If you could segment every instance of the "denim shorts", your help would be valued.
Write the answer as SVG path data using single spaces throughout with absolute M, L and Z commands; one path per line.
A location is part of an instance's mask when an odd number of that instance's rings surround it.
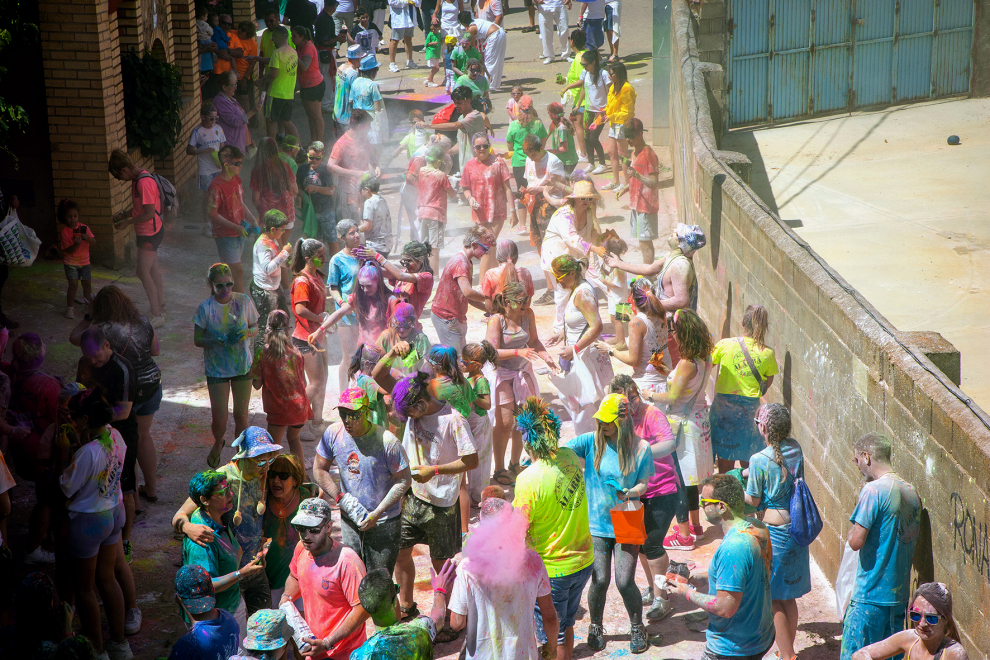
M 154 415 L 160 408 L 163 397 L 163 389 L 160 382 L 156 390 L 156 391 L 149 400 L 139 404 L 135 404 L 133 408 L 136 416 L 145 416 Z
M 210 385 L 230 383 L 253 380 L 250 371 L 242 375 L 227 377 L 215 377 L 207 376 L 207 384 Z
M 220 261 L 229 265 L 241 263 L 244 246 L 244 237 L 219 237 L 214 239 L 216 243 Z
M 207 191 L 212 181 L 221 173 L 218 171 L 210 174 L 200 174 L 198 177 L 198 184 L 199 190 Z
M 71 512 L 68 526 L 67 547 L 72 556 L 81 559 L 87 559 L 97 556 L 100 546 L 113 546 L 120 540 L 126 517 L 123 502 L 112 509 L 95 513 L 77 512 Z
M 625 134 L 624 125 L 619 124 L 615 123 L 610 123 L 608 133 L 608 137 L 618 140 L 623 140 L 627 139 Z
M 64 271 L 67 280 L 91 280 L 91 265 L 77 266 L 64 264 Z
M 558 644 L 564 644 L 566 629 L 574 626 L 576 614 L 579 607 L 584 589 L 591 577 L 593 568 L 591 565 L 570 575 L 550 579 L 552 600 L 559 619 Z M 542 617 L 538 604 L 535 609 L 536 632 L 537 638 L 541 645 L 547 643 L 547 637 L 543 626 Z
M 604 44 L 605 37 L 603 25 L 605 19 L 585 19 L 584 27 L 586 36 L 586 44 L 590 48 L 600 49 Z

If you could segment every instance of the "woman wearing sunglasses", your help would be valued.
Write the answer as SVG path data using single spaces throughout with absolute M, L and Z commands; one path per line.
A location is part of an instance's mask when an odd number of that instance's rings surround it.
M 295 548 L 299 540 L 298 531 L 289 523 L 297 511 L 301 501 L 317 495 L 315 484 L 306 483 L 306 473 L 299 457 L 292 454 L 279 454 L 272 460 L 267 475 L 268 491 L 262 525 L 262 538 L 271 538 L 272 542 L 265 559 L 265 569 L 271 592 L 272 603 L 279 603 L 290 571 L 289 566 Z
M 959 640 L 959 634 L 952 615 L 952 596 L 945 584 L 932 582 L 919 585 L 915 592 L 907 613 L 912 628 L 898 632 L 883 640 L 860 649 L 852 655 L 852 660 L 884 660 L 903 653 L 904 660 L 968 660 L 967 652 Z
M 211 404 L 214 444 L 207 458 L 207 464 L 214 469 L 219 465 L 228 419 L 228 405 L 233 391 L 233 407 L 236 436 L 248 426 L 248 406 L 251 392 L 252 338 L 257 335 L 259 316 L 253 301 L 246 294 L 233 292 L 234 281 L 231 269 L 226 263 L 216 263 L 208 271 L 208 281 L 212 295 L 200 304 L 194 319 L 194 345 L 203 349 L 208 390 Z

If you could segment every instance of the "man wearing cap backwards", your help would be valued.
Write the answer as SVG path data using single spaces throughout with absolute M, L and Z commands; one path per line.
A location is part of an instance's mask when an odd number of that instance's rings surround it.
M 306 621 L 315 636 L 306 640 L 313 647 L 303 654 L 308 658 L 319 659 L 347 660 L 352 652 L 366 641 L 365 622 L 370 615 L 361 606 L 358 592 L 360 584 L 366 573 L 364 565 L 359 556 L 349 547 L 336 543 L 331 536 L 331 506 L 321 498 L 311 498 L 303 501 L 291 522 L 301 536 L 290 564 L 290 572 L 279 606 L 293 601 L 302 596 Z
M 229 463 L 217 469 L 226 476 L 237 505 L 233 520 L 238 542 L 242 550 L 241 567 L 251 562 L 261 549 L 266 480 L 271 461 L 282 448 L 273 442 L 271 435 L 264 429 L 252 425 L 240 434 L 231 445 L 238 450 Z M 204 547 L 213 541 L 213 531 L 209 526 L 189 522 L 190 517 L 199 505 L 189 497 L 173 517 L 172 526 L 176 531 L 184 534 L 192 541 Z M 249 615 L 260 609 L 271 608 L 270 589 L 265 571 L 261 571 L 240 582 L 242 595 Z
M 238 625 L 232 614 L 216 607 L 215 591 L 210 574 L 200 565 L 185 565 L 175 575 L 175 600 L 193 623 L 191 629 L 172 646 L 168 660 L 226 660 L 237 651 L 239 631 Z
M 337 502 L 341 510 L 341 537 L 344 544 L 359 554 L 368 570 L 385 568 L 391 576 L 397 558 L 401 528 L 401 499 L 411 484 L 409 464 L 404 450 L 395 435 L 369 421 L 369 399 L 361 388 L 350 388 L 341 393 L 337 409 L 342 421 L 328 426 L 318 446 L 314 466 L 314 479 L 328 496 Z M 340 485 L 331 477 L 329 470 L 334 462 L 339 467 Z
M 659 185 L 659 162 L 655 152 L 645 141 L 642 121 L 633 117 L 622 127 L 633 148 L 634 154 L 629 172 L 630 179 L 629 186 L 617 192 L 617 200 L 628 190 L 630 198 L 630 225 L 632 237 L 638 239 L 643 257 L 644 264 L 652 264 L 655 256 L 653 242 L 658 237 Z
M 608 267 L 615 268 L 634 274 L 648 276 L 658 275 L 657 296 L 668 315 L 668 322 L 671 314 L 679 309 L 688 308 L 697 311 L 698 284 L 692 259 L 697 250 L 706 245 L 707 240 L 703 231 L 698 225 L 687 225 L 679 222 L 668 238 L 669 253 L 651 264 L 631 264 L 611 255 L 606 255 L 603 259 Z M 670 332 L 668 336 L 668 345 L 672 365 L 676 365 L 680 358 L 674 333 Z

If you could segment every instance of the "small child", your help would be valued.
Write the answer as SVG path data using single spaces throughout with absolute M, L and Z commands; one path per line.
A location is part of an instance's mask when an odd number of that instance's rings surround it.
M 578 157 L 574 137 L 575 127 L 569 120 L 564 118 L 564 108 L 562 104 L 555 102 L 548 105 L 548 112 L 551 122 L 549 129 L 550 144 L 547 151 L 557 156 L 564 165 L 565 172 L 569 175 L 574 171 L 578 161 Z
M 392 247 L 394 240 L 392 233 L 392 222 L 387 202 L 379 193 L 380 187 L 379 179 L 372 174 L 367 172 L 361 179 L 359 185 L 359 191 L 364 200 L 363 213 L 363 222 L 359 225 L 359 229 L 365 236 L 365 244 L 376 251 L 387 259 Z
M 362 344 L 354 354 L 348 369 L 348 375 L 349 387 L 355 387 L 364 391 L 369 401 L 369 419 L 372 423 L 385 429 L 389 429 L 389 421 L 384 398 L 389 392 L 378 385 L 371 374 L 375 366 L 384 354 L 376 345 Z
M 409 132 L 403 137 L 395 151 L 388 158 L 385 163 L 389 163 L 402 152 L 406 151 L 407 159 L 411 160 L 415 151 L 426 144 L 429 139 L 429 134 L 426 129 L 417 127 L 417 124 L 424 122 L 424 115 L 422 111 L 417 108 L 409 112 L 408 119 L 410 126 Z
M 59 230 L 59 246 L 63 256 L 64 269 L 68 284 L 64 317 L 68 319 L 75 319 L 74 303 L 85 304 L 92 302 L 91 270 L 90 263 L 90 245 L 95 244 L 95 237 L 90 228 L 79 221 L 79 205 L 71 199 L 62 199 L 57 208 L 57 221 L 61 226 Z M 77 284 L 82 280 L 83 299 L 76 299 Z
M 445 73 L 445 87 L 448 94 L 453 91 L 455 78 L 456 78 L 451 57 L 451 53 L 457 42 L 457 38 L 452 35 L 447 35 L 444 40 L 445 49 L 443 54 Z
M 467 74 L 466 64 L 469 60 L 474 59 L 483 62 L 482 54 L 473 45 L 473 40 L 469 32 L 465 32 L 458 44 L 451 54 L 451 58 L 455 75 L 459 77 Z
M 314 417 L 306 392 L 306 377 L 303 356 L 293 343 L 291 335 L 294 325 L 285 311 L 276 309 L 270 312 L 267 319 L 266 339 L 263 348 L 259 348 L 250 373 L 254 389 L 261 389 L 263 406 L 268 421 L 267 428 L 275 443 L 281 444 L 287 432 L 290 452 L 300 457 L 304 455 L 300 436 L 303 426 Z
M 606 341 L 618 350 L 626 350 L 625 327 L 630 319 L 631 311 L 631 306 L 628 302 L 629 290 L 627 273 L 618 269 L 609 269 L 600 261 L 600 278 L 607 291 L 608 309 L 615 333 L 615 337 Z M 623 239 L 613 235 L 602 243 L 607 253 L 620 258 L 628 250 L 628 246 Z
M 473 402 L 477 399 L 474 388 L 463 375 L 459 367 L 459 359 L 454 347 L 440 345 L 434 345 L 427 354 L 427 360 L 436 375 L 429 381 L 428 390 L 431 396 L 438 402 L 446 402 L 466 419 L 470 416 Z
M 218 157 L 220 148 L 225 144 L 225 137 L 223 129 L 217 124 L 218 115 L 212 103 L 208 101 L 201 105 L 201 124 L 192 131 L 186 150 L 187 155 L 197 155 L 198 173 L 198 190 L 203 191 L 202 203 L 205 222 L 203 232 L 205 236 L 212 237 L 212 223 L 207 216 L 206 207 L 207 193 L 213 180 L 222 170 Z
M 511 88 L 510 98 L 507 102 L 506 109 L 510 119 L 510 122 L 518 119 L 520 107 L 520 100 L 524 94 L 523 88 L 519 86 L 515 86 Z
M 492 405 L 491 389 L 489 381 L 482 373 L 482 366 L 487 362 L 494 366 L 498 356 L 497 351 L 491 343 L 484 339 L 482 342 L 467 344 L 462 351 L 461 367 L 476 396 L 467 419 L 479 460 L 478 466 L 466 473 L 466 479 L 462 480 L 460 498 L 462 533 L 467 533 L 471 504 L 481 503 L 483 490 L 488 485 L 492 471 L 493 449 L 492 425 L 488 413 Z
M 426 164 L 419 172 L 417 178 L 417 218 L 420 240 L 424 241 L 428 240 L 434 249 L 430 259 L 431 268 L 435 273 L 439 268 L 439 250 L 444 246 L 444 236 L 447 219 L 448 200 L 456 199 L 456 192 L 448 176 L 441 168 L 444 161 L 444 153 L 440 146 L 434 144 L 426 151 Z
M 440 56 L 440 25 L 439 18 L 434 17 L 429 30 L 425 36 L 424 55 L 427 67 L 430 67 L 430 75 L 424 84 L 428 87 L 437 87 L 438 85 L 434 81 L 434 77 L 439 70 Z
M 197 30 L 197 43 L 207 49 L 213 43 L 212 39 L 213 29 L 207 21 L 209 13 L 208 7 L 205 4 L 201 5 L 197 5 L 195 12 L 195 23 Z M 214 53 L 210 52 L 201 52 L 200 69 L 201 74 L 207 74 L 212 73 L 216 57 Z

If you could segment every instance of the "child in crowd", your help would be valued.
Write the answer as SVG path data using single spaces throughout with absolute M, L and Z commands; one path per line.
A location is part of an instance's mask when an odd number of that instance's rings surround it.
M 356 387 L 364 391 L 369 401 L 369 421 L 376 425 L 388 430 L 389 424 L 385 398 L 388 394 L 387 390 L 378 385 L 371 375 L 375 366 L 384 354 L 376 345 L 362 344 L 357 349 L 353 355 L 348 370 L 349 387 Z
M 497 352 L 493 345 L 485 339 L 480 343 L 473 343 L 466 345 L 462 352 L 461 367 L 476 396 L 467 419 L 479 460 L 478 466 L 466 473 L 466 479 L 462 480 L 460 497 L 461 517 L 461 532 L 467 534 L 471 504 L 481 502 L 484 489 L 488 485 L 492 471 L 493 449 L 492 425 L 488 413 L 492 406 L 491 387 L 489 381 L 482 373 L 482 367 L 487 362 L 494 367 L 497 359 Z
M 290 452 L 297 456 L 303 456 L 303 448 L 300 437 L 303 426 L 313 418 L 312 408 L 306 394 L 306 379 L 303 356 L 292 342 L 292 330 L 294 325 L 285 311 L 277 309 L 270 312 L 267 319 L 267 331 L 263 348 L 259 348 L 250 373 L 254 389 L 261 389 L 263 408 L 267 416 L 267 428 L 275 443 L 280 444 L 287 433 Z
M 615 336 L 606 342 L 619 350 L 626 350 L 625 334 L 625 328 L 631 316 L 631 306 L 628 302 L 629 290 L 627 273 L 616 268 L 610 269 L 596 255 L 595 260 L 595 274 L 589 273 L 589 280 L 607 293 L 608 309 L 613 325 Z M 627 244 L 610 230 L 602 245 L 608 254 L 620 258 L 628 249 Z
M 198 173 L 198 190 L 204 192 L 202 203 L 205 221 L 203 232 L 205 236 L 212 236 L 212 224 L 206 213 L 206 194 L 213 180 L 222 170 L 219 158 L 219 150 L 224 144 L 226 139 L 223 130 L 217 123 L 218 114 L 211 102 L 207 101 L 202 104 L 201 111 L 201 124 L 192 131 L 186 150 L 187 155 L 197 155 Z
M 457 42 L 456 37 L 449 35 L 444 38 L 445 47 L 443 54 L 445 73 L 445 87 L 448 94 L 454 90 L 454 82 L 456 78 L 453 66 L 451 55 L 453 49 Z
M 92 302 L 91 268 L 90 263 L 90 245 L 95 244 L 95 236 L 88 226 L 79 222 L 79 205 L 71 199 L 62 199 L 57 208 L 57 221 L 59 225 L 59 245 L 63 258 L 64 270 L 68 283 L 67 288 L 65 318 L 75 319 L 74 303 L 84 304 Z M 82 280 L 83 299 L 76 299 L 77 285 Z
M 242 256 L 244 249 L 244 241 L 251 231 L 259 229 L 258 220 L 243 202 L 243 189 L 240 175 L 243 165 L 244 156 L 240 150 L 231 145 L 224 145 L 222 155 L 223 168 L 219 176 L 215 177 L 208 188 L 207 216 L 212 224 L 211 233 L 216 243 L 220 262 L 228 265 L 231 270 L 235 293 L 244 293 Z
M 359 191 L 364 200 L 363 213 L 363 221 L 358 228 L 365 235 L 365 244 L 387 258 L 393 246 L 392 222 L 387 202 L 379 193 L 380 187 L 379 179 L 370 173 L 366 173 L 361 179 L 359 185 Z
M 424 53 L 426 66 L 430 67 L 430 73 L 424 84 L 428 87 L 437 87 L 438 85 L 434 81 L 434 76 L 439 72 L 440 54 L 440 23 L 438 18 L 434 17 L 429 30 L 425 36 Z
M 441 345 L 434 345 L 427 354 L 427 361 L 433 369 L 435 376 L 429 382 L 428 391 L 435 400 L 442 403 L 446 402 L 466 420 L 471 413 L 471 405 L 476 397 L 475 390 L 462 373 L 460 367 L 460 361 L 455 348 Z
M 550 143 L 546 150 L 559 158 L 563 164 L 568 176 L 574 171 L 578 161 L 578 155 L 576 150 L 574 137 L 575 127 L 569 120 L 564 118 L 564 107 L 559 103 L 555 102 L 548 105 L 548 112 L 551 122 L 549 129 L 549 139 Z
M 419 171 L 417 179 L 417 218 L 421 224 L 420 239 L 428 242 L 434 249 L 430 257 L 431 270 L 435 272 L 439 269 L 439 251 L 444 245 L 444 235 L 447 218 L 447 209 L 448 201 L 456 198 L 456 190 L 451 184 L 447 174 L 440 169 L 444 154 L 440 146 L 434 145 L 428 149 L 426 156 L 426 165 Z
M 455 75 L 459 77 L 467 74 L 467 62 L 473 58 L 483 63 L 483 59 L 480 52 L 473 44 L 473 39 L 469 32 L 465 32 L 457 46 L 451 54 L 451 59 Z
M 510 122 L 518 119 L 520 107 L 520 100 L 524 94 L 522 87 L 518 86 L 514 86 L 511 90 L 510 97 L 507 102 L 506 109 L 509 116 Z
M 210 9 L 204 4 L 196 6 L 195 15 L 195 23 L 197 30 L 197 42 L 200 48 L 200 72 L 202 76 L 209 76 L 213 71 L 216 55 L 208 50 L 213 42 L 212 37 L 213 33 L 213 29 L 207 21 Z
M 407 158 L 411 160 L 416 150 L 425 145 L 429 139 L 429 134 L 426 129 L 417 127 L 417 123 L 424 122 L 424 115 L 422 111 L 417 108 L 409 112 L 408 119 L 411 128 L 408 133 L 403 137 L 395 151 L 390 155 L 386 162 L 388 163 L 404 151 L 406 152 Z

